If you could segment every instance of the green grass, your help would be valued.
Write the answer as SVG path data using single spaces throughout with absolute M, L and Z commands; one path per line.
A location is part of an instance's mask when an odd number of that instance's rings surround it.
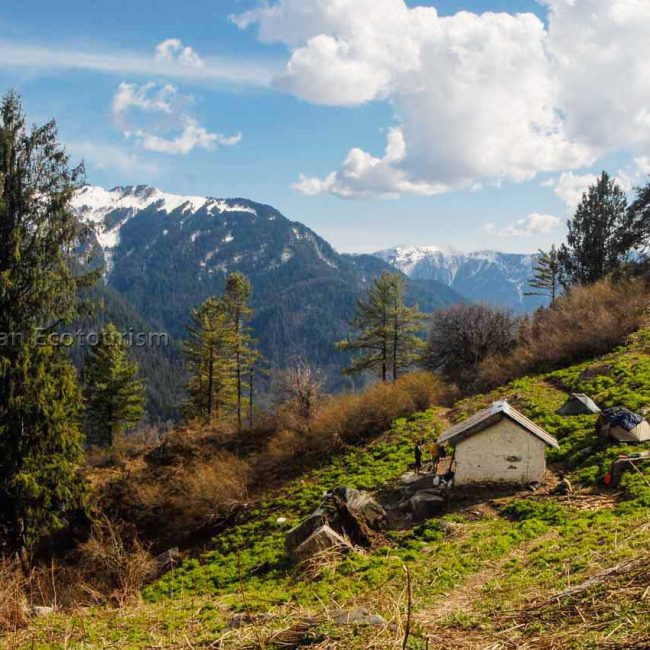
M 434 409 L 395 421 L 390 431 L 366 447 L 348 449 L 330 463 L 291 482 L 285 489 L 254 505 L 241 522 L 213 539 L 208 552 L 181 565 L 144 590 L 145 605 L 130 613 L 95 609 L 78 618 L 56 617 L 34 626 L 35 648 L 63 648 L 64 631 L 83 629 L 78 647 L 140 648 L 148 645 L 182 644 L 182 636 L 191 630 L 194 647 L 213 642 L 225 629 L 229 616 L 245 608 L 279 612 L 276 627 L 282 627 L 297 609 L 317 613 L 327 606 L 361 603 L 388 618 L 404 608 L 404 565 L 412 571 L 415 622 L 411 649 L 426 647 L 424 639 L 440 624 L 450 633 L 491 634 L 499 630 L 499 616 L 539 597 L 545 597 L 650 546 L 650 532 L 640 526 L 649 519 L 650 495 L 647 475 L 626 474 L 619 489 L 624 495 L 614 506 L 591 511 L 580 509 L 580 496 L 574 502 L 537 496 L 496 499 L 493 516 L 477 516 L 461 511 L 444 518 L 454 522 L 455 533 L 447 536 L 440 520 L 432 520 L 410 530 L 389 533 L 385 547 L 347 557 L 313 581 L 298 580 L 284 553 L 284 533 L 318 505 L 325 491 L 340 485 L 375 491 L 394 483 L 411 462 L 413 441 L 434 438 L 445 427 L 441 412 Z M 650 332 L 641 331 L 630 345 L 602 358 L 548 374 L 523 378 L 495 392 L 460 401 L 451 412 L 459 420 L 496 399 L 505 397 L 559 440 L 562 448 L 548 452 L 550 466 L 568 470 L 574 483 L 598 491 L 610 463 L 618 454 L 639 450 L 638 446 L 606 443 L 595 436 L 595 416 L 563 417 L 554 414 L 570 391 L 585 392 L 603 406 L 622 405 L 637 411 L 650 404 Z M 594 647 L 608 633 L 610 642 L 650 633 L 635 604 L 623 605 L 617 616 L 628 616 L 633 623 L 617 631 L 614 619 L 604 621 L 602 631 L 592 631 L 569 647 Z M 369 633 L 326 628 L 328 638 L 349 649 L 369 647 Z M 561 622 L 544 618 L 513 633 L 514 643 L 556 631 Z M 458 608 L 450 610 L 442 622 L 434 618 L 441 601 L 462 594 Z

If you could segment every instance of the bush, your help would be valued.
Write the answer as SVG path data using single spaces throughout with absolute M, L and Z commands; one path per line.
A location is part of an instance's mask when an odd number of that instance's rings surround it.
M 446 403 L 450 398 L 450 389 L 431 373 L 422 371 L 405 375 L 393 383 L 378 382 L 361 393 L 332 396 L 323 399 L 316 408 L 308 429 L 297 431 L 284 426 L 271 438 L 255 463 L 259 476 L 263 477 L 269 474 L 287 476 L 292 468 L 297 469 L 310 462 L 318 461 L 347 444 L 357 444 L 388 430 L 396 419 L 424 410 L 436 403 Z
M 509 354 L 502 355 L 494 354 L 484 360 L 480 368 L 480 382 L 483 388 L 495 387 L 532 372 L 544 372 L 588 358 L 604 354 L 625 342 L 628 336 L 640 327 L 646 318 L 648 304 L 647 285 L 643 279 L 621 281 L 603 280 L 593 285 L 575 287 L 556 300 L 551 308 L 539 310 L 521 325 L 517 347 Z
M 187 427 L 169 435 L 160 446 L 153 450 L 140 462 L 127 467 L 120 475 L 106 484 L 101 495 L 102 506 L 113 518 L 133 523 L 144 538 L 156 541 L 158 550 L 162 551 L 172 546 L 184 543 L 187 537 L 228 511 L 232 505 L 246 500 L 250 471 L 250 464 L 222 448 L 227 442 L 227 435 L 223 431 Z
M 28 607 L 27 586 L 25 577 L 17 563 L 3 557 L 0 560 L 0 632 L 12 632 L 27 624 L 29 611 Z

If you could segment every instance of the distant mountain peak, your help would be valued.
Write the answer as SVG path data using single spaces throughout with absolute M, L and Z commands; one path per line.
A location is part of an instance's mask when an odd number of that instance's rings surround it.
M 415 280 L 435 280 L 444 284 L 472 300 L 499 304 L 519 312 L 532 311 L 543 303 L 543 298 L 525 295 L 532 272 L 535 255 L 506 253 L 490 250 L 484 250 L 464 253 L 447 246 L 399 246 L 374 253 L 376 256 Z

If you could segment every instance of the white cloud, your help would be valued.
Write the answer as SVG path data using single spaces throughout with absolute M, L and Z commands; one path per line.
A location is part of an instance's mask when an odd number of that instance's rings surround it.
M 551 215 L 536 213 L 532 213 L 526 217 L 518 220 L 515 223 L 499 229 L 494 223 L 487 223 L 484 228 L 486 233 L 492 236 L 509 237 L 527 237 L 547 234 L 556 230 L 561 226 L 562 222 L 558 217 Z
M 147 111 L 159 111 L 168 114 L 172 114 L 177 100 L 177 89 L 169 84 L 159 87 L 154 81 L 142 85 L 122 82 L 118 87 L 112 101 L 112 111 L 114 116 L 119 116 L 132 108 L 138 108 Z
M 642 153 L 650 140 L 650 80 L 646 63 L 650 58 L 650 41 L 647 37 L 650 3 L 638 0 L 545 0 L 549 7 L 548 29 L 534 14 L 486 13 L 479 15 L 468 12 L 442 17 L 431 7 L 408 7 L 404 0 L 279 0 L 233 18 L 240 28 L 256 26 L 262 42 L 285 44 L 291 53 L 283 74 L 276 76 L 275 84 L 312 103 L 353 107 L 374 100 L 388 101 L 394 106 L 404 144 L 404 155 L 397 161 L 387 161 L 356 148 L 351 150 L 340 169 L 321 180 L 302 176 L 296 187 L 308 193 L 330 192 L 344 196 L 383 196 L 440 188 L 465 188 L 480 183 L 532 180 L 539 172 L 576 170 L 592 164 L 610 150 L 624 145 Z M 353 161 L 363 161 L 353 179 L 347 182 Z
M 597 181 L 598 176 L 594 174 L 575 174 L 572 172 L 564 172 L 559 177 L 545 181 L 542 185 L 546 187 L 551 187 L 558 198 L 564 202 L 570 212 L 574 211 L 580 202 L 587 189 Z
M 589 188 L 597 182 L 600 174 L 575 174 L 571 172 L 564 172 L 558 177 L 552 178 L 543 182 L 541 186 L 552 188 L 557 197 L 565 203 L 568 211 L 572 213 L 580 203 L 583 195 Z M 614 180 L 624 192 L 629 193 L 638 185 L 644 181 L 644 177 L 650 173 L 650 158 L 644 157 L 639 157 L 634 160 L 634 165 L 619 170 Z
M 326 192 L 345 198 L 397 198 L 401 192 L 422 195 L 434 195 L 448 190 L 447 186 L 412 181 L 404 171 L 395 166 L 403 160 L 406 152 L 404 138 L 401 130 L 395 127 L 389 131 L 384 158 L 377 158 L 358 148 L 352 149 L 348 154 L 340 172 L 332 172 L 323 180 L 302 175 L 294 187 L 302 193 L 311 196 Z
M 217 133 L 212 133 L 197 124 L 194 119 L 185 116 L 182 133 L 175 138 L 171 139 L 142 131 L 135 134 L 143 148 L 148 151 L 177 155 L 186 155 L 196 148 L 208 150 L 214 149 L 216 145 L 231 146 L 238 144 L 242 140 L 242 135 L 227 136 Z
M 232 57 L 225 59 L 214 57 L 203 57 L 204 66 L 187 65 L 187 60 L 168 61 L 157 59 L 149 53 L 129 52 L 122 49 L 102 51 L 76 50 L 53 46 L 41 46 L 8 42 L 0 43 L 0 68 L 5 70 L 19 68 L 24 68 L 38 72 L 45 72 L 63 70 L 89 70 L 111 75 L 137 74 L 142 75 L 157 75 L 167 78 L 185 79 L 208 85 L 219 83 L 260 87 L 266 87 L 270 85 L 276 69 L 275 64 L 269 60 L 262 63 L 250 60 L 239 60 Z
M 163 41 L 156 46 L 155 51 L 155 60 L 168 63 L 177 63 L 183 66 L 198 68 L 205 68 L 205 63 L 193 49 L 188 46 L 184 46 L 180 40 L 175 38 L 171 38 Z
M 242 138 L 242 133 L 230 136 L 211 132 L 199 125 L 196 119 L 186 112 L 187 107 L 193 102 L 193 97 L 180 94 L 175 86 L 169 84 L 161 85 L 151 82 L 141 85 L 123 82 L 118 87 L 112 100 L 112 109 L 115 120 L 127 138 L 134 138 L 142 148 L 148 151 L 176 155 L 186 155 L 195 149 L 213 150 L 217 145 L 230 146 L 238 144 Z M 156 119 L 156 114 L 162 114 L 163 119 Z M 180 130 L 177 135 L 169 135 Z

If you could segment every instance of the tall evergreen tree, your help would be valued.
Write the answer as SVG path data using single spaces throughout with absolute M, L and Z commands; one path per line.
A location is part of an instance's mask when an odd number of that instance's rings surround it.
M 633 213 L 627 209 L 626 195 L 616 182 L 604 171 L 597 181 L 585 192 L 573 218 L 568 223 L 567 244 L 562 246 L 559 252 L 563 278 L 567 284 L 591 284 L 619 268 L 626 259 L 630 251 L 642 242 L 642 233 L 637 227 Z
M 249 281 L 243 274 L 237 272 L 228 276 L 226 280 L 223 302 L 227 320 L 232 330 L 231 342 L 234 368 L 236 399 L 236 411 L 238 430 L 242 429 L 245 380 L 248 379 L 249 401 L 249 423 L 252 410 L 251 404 L 253 388 L 252 377 L 253 369 L 259 355 L 256 350 L 249 323 L 253 312 L 248 304 L 251 294 L 251 285 Z
M 144 414 L 145 394 L 144 384 L 140 378 L 138 365 L 129 358 L 128 347 L 121 334 L 112 322 L 99 332 L 98 342 L 89 353 L 84 370 L 84 391 L 86 418 L 90 439 L 103 446 L 114 446 L 121 434 L 137 425 L 142 419 Z
M 644 186 L 635 188 L 635 198 L 629 208 L 628 220 L 630 225 L 630 229 L 631 235 L 635 240 L 633 245 L 640 249 L 647 249 L 650 242 L 650 181 Z
M 369 289 L 366 299 L 357 301 L 357 312 L 351 322 L 352 336 L 336 344 L 339 350 L 351 350 L 359 352 L 345 372 L 349 374 L 355 374 L 370 370 L 378 373 L 383 381 L 387 381 L 390 375 L 395 381 L 400 372 L 414 363 L 423 344 L 417 333 L 421 328 L 423 317 L 417 309 L 407 307 L 404 303 L 405 282 L 401 275 L 384 272 Z
M 77 423 L 81 408 L 81 395 L 74 370 L 64 349 L 53 337 L 59 326 L 69 322 L 79 314 L 78 290 L 97 281 L 97 273 L 81 273 L 72 261 L 72 254 L 85 233 L 69 208 L 70 200 L 83 178 L 83 168 L 70 169 L 68 157 L 58 143 L 55 122 L 27 129 L 19 97 L 10 92 L 0 105 L 0 546 L 6 551 L 18 553 L 25 564 L 31 562 L 33 548 L 62 526 L 67 514 L 83 505 L 83 486 L 76 471 L 83 459 L 83 436 Z
M 192 322 L 188 328 L 188 337 L 184 347 L 191 378 L 188 386 L 189 400 L 185 413 L 190 417 L 197 417 L 207 421 L 222 418 L 233 410 L 236 403 L 236 383 L 234 379 L 234 359 L 232 354 L 233 344 L 232 328 L 223 301 L 215 297 L 210 297 L 197 309 L 192 311 Z
M 539 250 L 539 254 L 533 266 L 533 276 L 528 283 L 534 291 L 525 292 L 524 295 L 529 296 L 548 296 L 553 304 L 560 290 L 561 268 L 559 252 L 553 244 L 548 252 Z

